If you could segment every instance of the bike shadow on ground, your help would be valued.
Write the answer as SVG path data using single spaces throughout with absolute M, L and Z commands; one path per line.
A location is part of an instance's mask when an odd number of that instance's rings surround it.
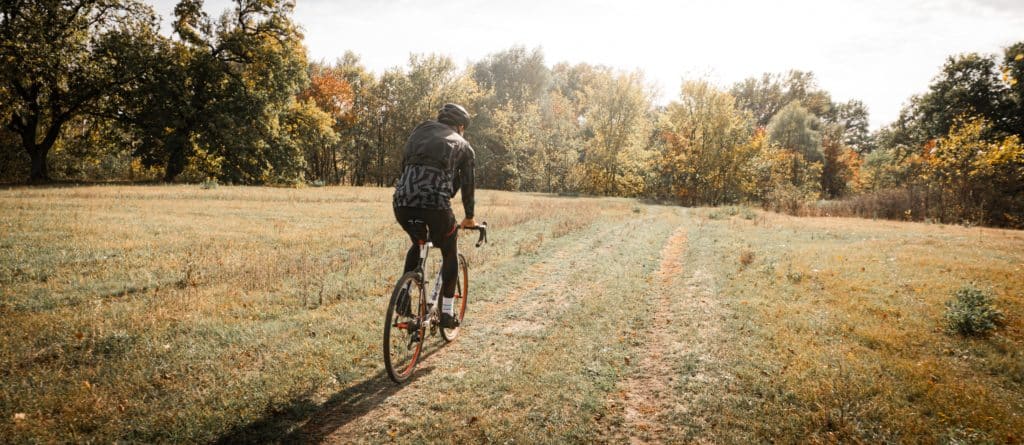
M 338 429 L 368 413 L 387 399 L 417 379 L 430 374 L 434 369 L 433 365 L 418 367 L 409 380 L 400 385 L 390 380 L 386 370 L 382 369 L 372 376 L 331 396 L 328 400 L 319 405 L 311 400 L 312 394 L 305 394 L 295 399 L 288 406 L 267 414 L 263 417 L 229 432 L 214 443 L 222 444 L 263 443 L 319 443 Z M 442 349 L 444 345 L 424 350 L 419 360 L 424 360 Z

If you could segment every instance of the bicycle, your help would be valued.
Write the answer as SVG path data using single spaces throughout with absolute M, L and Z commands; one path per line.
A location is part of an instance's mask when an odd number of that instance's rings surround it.
M 385 317 L 383 341 L 383 353 L 384 361 L 389 377 L 396 383 L 403 383 L 412 375 L 422 350 L 423 343 L 428 332 L 433 336 L 439 331 L 446 343 L 454 340 L 459 333 L 459 328 L 439 328 L 441 309 L 439 304 L 442 280 L 440 267 L 434 281 L 432 292 L 428 295 L 425 290 L 430 284 L 427 279 L 428 254 L 433 245 L 430 241 L 419 241 L 420 250 L 420 260 L 417 269 L 406 273 L 397 281 L 391 296 Z M 469 283 L 467 262 L 462 254 L 458 253 L 458 269 L 454 301 L 455 314 L 461 325 L 467 308 Z M 475 245 L 478 247 L 487 242 L 487 226 L 485 222 L 475 227 L 461 229 L 478 231 L 481 235 Z M 410 306 L 403 309 L 402 305 Z

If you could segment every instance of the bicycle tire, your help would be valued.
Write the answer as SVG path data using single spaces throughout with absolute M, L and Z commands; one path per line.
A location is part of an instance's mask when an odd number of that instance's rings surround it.
M 454 304 L 455 314 L 461 325 L 464 320 L 465 314 L 467 309 L 469 281 L 468 272 L 468 264 L 464 256 L 460 253 L 458 256 L 458 271 L 453 306 Z M 459 335 L 460 327 L 450 329 L 442 328 L 441 333 L 442 338 L 447 342 L 453 341 Z
M 396 383 L 401 383 L 405 381 L 412 375 L 421 353 L 426 332 L 422 322 L 426 316 L 426 296 L 424 292 L 422 277 L 416 272 L 408 272 L 401 277 L 396 284 L 389 302 L 385 318 L 383 341 L 383 356 L 386 369 L 390 378 Z M 400 293 L 404 289 L 408 289 L 409 295 L 409 301 L 412 305 L 410 317 L 401 315 L 398 308 Z

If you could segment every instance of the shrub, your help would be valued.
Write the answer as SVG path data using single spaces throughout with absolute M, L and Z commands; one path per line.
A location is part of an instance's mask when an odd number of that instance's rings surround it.
M 966 336 L 973 335 L 984 335 L 1002 324 L 1004 317 L 1003 313 L 994 307 L 992 296 L 968 284 L 954 293 L 954 298 L 946 303 L 947 310 L 945 316 L 947 328 L 950 332 Z
M 207 178 L 207 179 L 203 181 L 199 186 L 203 189 L 216 189 L 219 185 L 218 180 L 215 178 Z

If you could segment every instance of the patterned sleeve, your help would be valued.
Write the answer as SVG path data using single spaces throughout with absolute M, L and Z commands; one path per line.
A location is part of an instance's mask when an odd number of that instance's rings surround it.
M 464 148 L 465 153 L 456 176 L 458 179 L 456 181 L 459 185 L 462 192 L 462 198 L 465 214 L 465 218 L 474 218 L 475 196 L 475 152 L 467 142 Z

